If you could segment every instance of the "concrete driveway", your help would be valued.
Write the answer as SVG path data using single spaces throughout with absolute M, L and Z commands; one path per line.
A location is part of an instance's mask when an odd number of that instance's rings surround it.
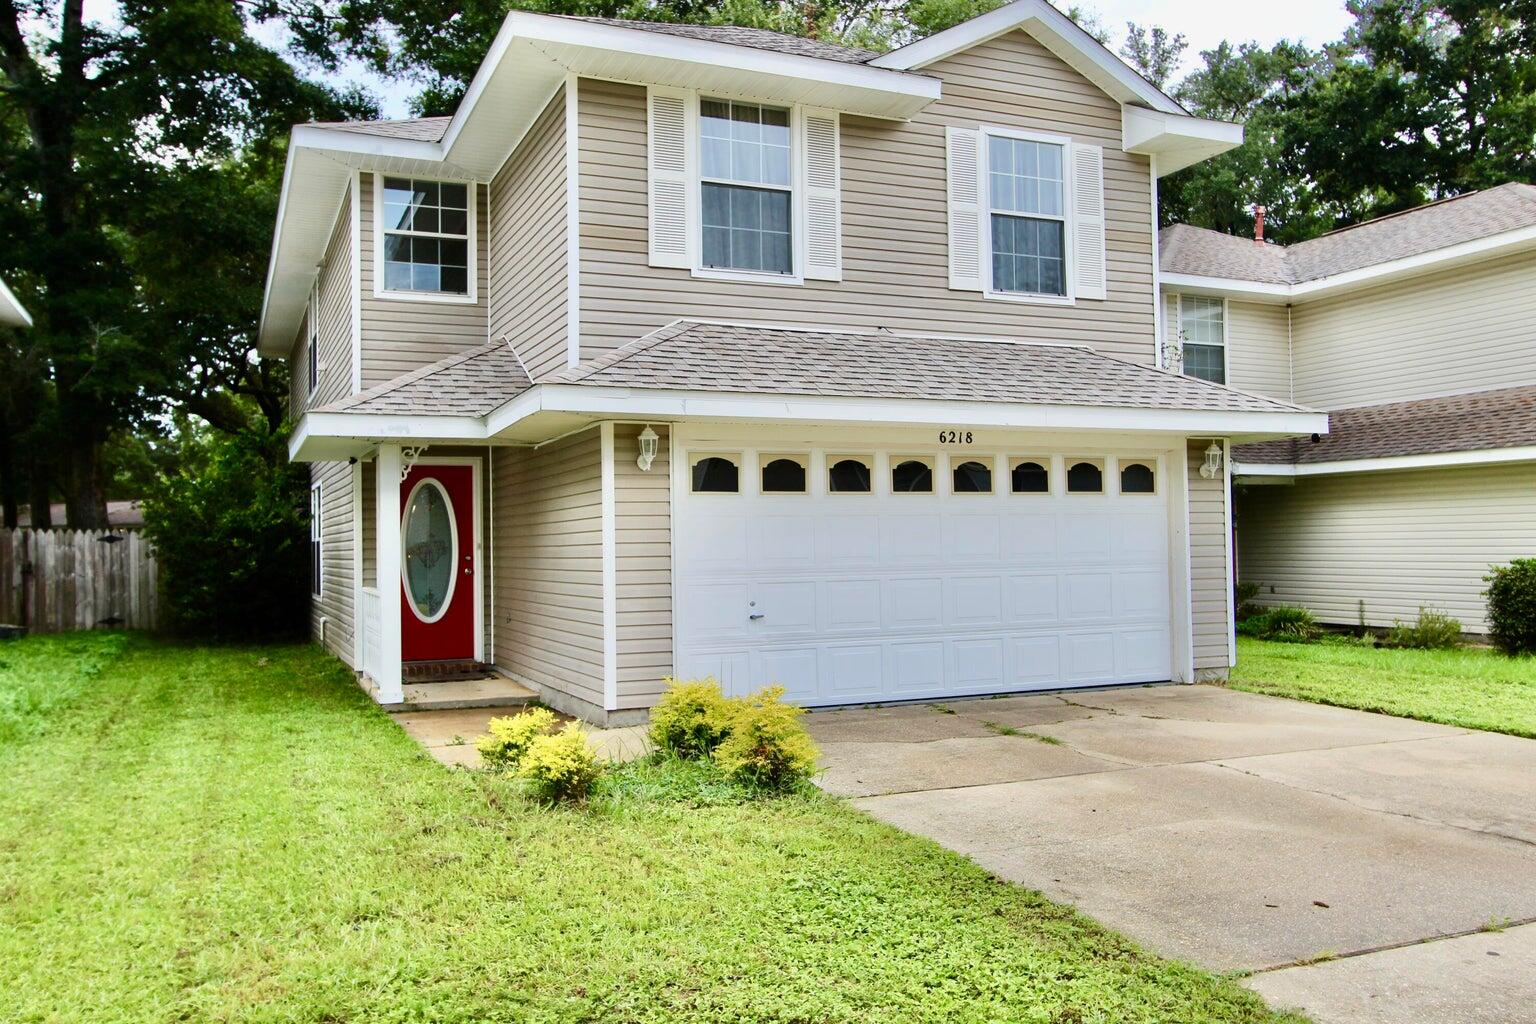
M 934 839 L 1004 877 L 1070 904 L 1154 950 L 1215 969 L 1257 972 L 1248 982 L 1278 1006 L 1300 1006 L 1319 1021 L 1536 1021 L 1536 938 L 1536 913 L 1536 742 L 1204 686 L 1163 686 L 827 712 L 806 720 L 825 754 L 822 786 L 882 820 Z

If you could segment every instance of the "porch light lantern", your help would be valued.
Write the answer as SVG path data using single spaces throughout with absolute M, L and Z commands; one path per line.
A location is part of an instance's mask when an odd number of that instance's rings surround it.
M 1200 469 L 1201 476 L 1206 479 L 1214 479 L 1221 475 L 1223 470 L 1223 451 L 1219 442 L 1213 440 L 1209 447 L 1205 450 L 1203 463 Z
M 641 471 L 646 472 L 650 470 L 658 451 L 659 436 L 648 424 L 638 437 L 639 453 L 637 464 Z

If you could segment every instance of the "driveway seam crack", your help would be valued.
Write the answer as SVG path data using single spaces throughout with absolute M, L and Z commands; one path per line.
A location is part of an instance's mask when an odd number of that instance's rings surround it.
M 1311 961 L 1299 960 L 1252 969 L 1246 975 L 1250 977 L 1287 970 L 1324 966 L 1329 963 L 1424 945 L 1482 934 L 1499 934 L 1518 928 L 1536 925 L 1536 916 L 1506 922 L 1496 929 L 1481 927 L 1440 934 L 1339 953 L 1325 960 Z

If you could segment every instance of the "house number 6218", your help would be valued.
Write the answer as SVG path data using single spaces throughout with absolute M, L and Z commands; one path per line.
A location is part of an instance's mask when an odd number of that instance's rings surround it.
M 947 430 L 940 430 L 938 439 L 940 444 L 969 444 L 974 443 L 974 435 L 972 431 Z

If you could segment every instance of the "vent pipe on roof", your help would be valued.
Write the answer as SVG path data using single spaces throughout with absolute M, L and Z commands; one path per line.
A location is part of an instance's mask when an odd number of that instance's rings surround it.
M 1254 240 L 1259 243 L 1263 243 L 1264 239 L 1264 224 L 1266 211 L 1266 207 L 1262 205 L 1256 205 L 1254 208 Z

